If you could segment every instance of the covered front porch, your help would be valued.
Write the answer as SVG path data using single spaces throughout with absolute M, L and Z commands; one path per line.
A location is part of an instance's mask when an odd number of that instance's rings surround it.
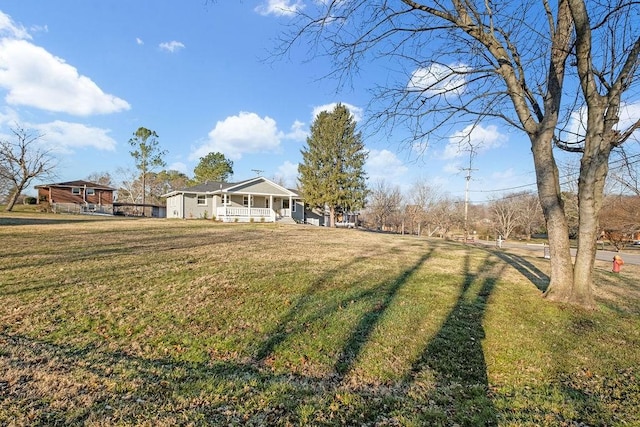
M 291 216 L 289 209 L 282 209 L 278 212 L 269 208 L 256 208 L 242 207 L 224 206 L 216 208 L 216 218 L 221 221 L 226 222 L 274 222 L 282 218 Z
M 222 194 L 222 201 L 223 205 L 216 207 L 215 215 L 217 220 L 224 222 L 274 222 L 292 217 L 292 211 L 291 206 L 296 206 L 292 197 L 279 197 L 251 194 L 241 195 L 226 195 Z

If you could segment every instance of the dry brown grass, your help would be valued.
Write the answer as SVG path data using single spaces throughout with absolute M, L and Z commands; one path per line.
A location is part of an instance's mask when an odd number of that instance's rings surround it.
M 542 425 L 640 423 L 638 373 L 640 339 L 638 266 L 625 265 L 622 275 L 612 275 L 604 263 L 597 266 L 599 311 L 589 312 L 548 303 L 539 296 L 547 281 L 548 261 L 534 254 L 481 249 L 454 243 L 367 232 L 265 224 L 216 224 L 212 222 L 0 214 L 0 425 L 266 425 L 451 425 Z

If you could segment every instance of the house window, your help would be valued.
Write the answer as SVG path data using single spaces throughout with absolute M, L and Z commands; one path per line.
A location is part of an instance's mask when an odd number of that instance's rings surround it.
M 81 193 L 81 188 L 79 187 L 73 187 L 72 190 L 72 194 L 76 195 L 80 195 Z
M 290 203 L 289 199 L 282 199 L 282 209 L 289 209 L 290 207 Z
M 292 207 L 292 212 L 296 212 L 296 204 L 294 201 Z
M 95 189 L 93 188 L 87 188 L 86 191 L 86 195 L 95 195 Z
M 206 195 L 198 195 L 197 198 L 197 205 L 202 206 L 206 206 L 207 204 Z
M 255 205 L 254 204 L 253 196 L 244 195 L 243 198 L 243 206 L 248 207 L 249 205 L 249 200 L 251 200 L 251 205 Z
M 229 195 L 227 194 L 222 194 L 221 196 L 222 206 L 229 205 Z
M 265 198 L 265 208 L 270 208 L 270 200 L 269 198 Z

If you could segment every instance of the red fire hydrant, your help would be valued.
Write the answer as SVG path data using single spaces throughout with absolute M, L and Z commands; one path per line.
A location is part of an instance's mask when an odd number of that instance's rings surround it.
M 613 258 L 613 266 L 612 271 L 615 273 L 619 273 L 621 269 L 621 266 L 625 263 L 619 255 L 615 255 Z

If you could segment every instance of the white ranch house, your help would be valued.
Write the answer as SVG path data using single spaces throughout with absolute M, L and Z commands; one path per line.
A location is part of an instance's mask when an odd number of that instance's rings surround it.
M 278 221 L 291 222 L 305 222 L 304 204 L 300 196 L 296 191 L 285 188 L 263 177 L 258 177 L 236 183 L 210 182 L 181 190 L 173 191 L 163 195 L 167 202 L 166 206 L 167 218 L 213 218 L 225 222 L 274 222 Z

